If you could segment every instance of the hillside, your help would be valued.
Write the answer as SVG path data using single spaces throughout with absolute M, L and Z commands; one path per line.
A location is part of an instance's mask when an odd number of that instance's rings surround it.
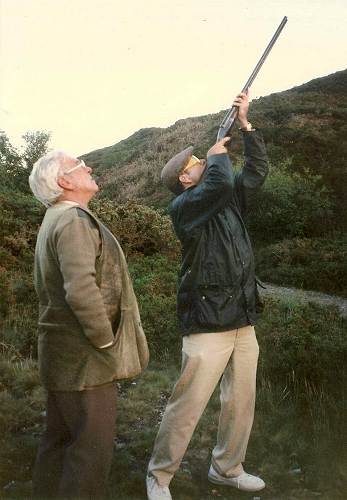
M 344 213 L 347 207 L 342 179 L 346 176 L 347 141 L 345 139 L 347 132 L 347 69 L 324 77 L 315 79 L 301 86 L 254 100 L 251 105 L 250 119 L 254 125 L 262 129 L 267 145 L 270 161 L 274 168 L 279 164 L 286 163 L 289 170 L 304 174 L 307 170 L 314 174 L 319 174 L 335 199 L 337 213 Z M 196 155 L 204 155 L 209 146 L 214 142 L 219 124 L 225 114 L 225 110 L 215 114 L 179 120 L 168 128 L 149 128 L 140 130 L 128 138 L 112 146 L 94 151 L 83 156 L 95 170 L 100 179 L 103 190 L 102 196 L 114 199 L 119 202 L 135 198 L 146 204 L 157 206 L 165 206 L 170 196 L 160 183 L 160 171 L 167 160 L 178 151 L 191 144 L 196 145 Z M 240 137 L 236 129 L 233 133 L 232 158 L 239 159 L 242 151 Z

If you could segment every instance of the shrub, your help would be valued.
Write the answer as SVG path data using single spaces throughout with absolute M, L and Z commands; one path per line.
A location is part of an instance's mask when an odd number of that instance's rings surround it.
M 267 297 L 265 313 L 257 328 L 258 339 L 261 349 L 259 376 L 283 385 L 298 393 L 306 394 L 308 389 L 327 392 L 338 400 L 341 395 L 341 389 L 345 386 L 347 373 L 344 360 L 347 355 L 346 320 L 341 317 L 336 308 L 323 308 L 315 304 L 304 304 L 293 301 L 276 301 Z
M 36 356 L 36 349 L 38 306 L 38 300 L 34 289 L 32 273 L 32 268 L 30 271 L 20 270 L 13 270 L 7 273 L 0 272 L 0 276 L 4 274 L 7 281 L 4 287 L 0 287 L 0 293 L 4 300 L 0 312 L 0 324 L 2 332 L 2 341 L 13 346 L 25 356 Z
M 92 209 L 118 239 L 127 257 L 135 255 L 143 255 L 147 256 L 160 253 L 167 255 L 176 256 L 179 250 L 179 246 L 173 231 L 170 219 L 160 211 L 134 202 L 129 202 L 123 205 L 119 205 L 115 202 L 102 200 L 97 200 L 92 203 Z
M 10 432 L 14 432 L 31 425 L 35 413 L 27 404 L 23 404 L 23 401 L 14 397 L 6 391 L 0 391 L 0 404 L 1 408 L 0 421 L 0 431 L 1 435 Z
M 295 173 L 289 173 L 283 165 L 271 170 L 262 190 L 257 195 L 250 205 L 250 213 L 247 219 L 250 230 L 256 241 L 263 243 L 270 243 L 285 238 L 321 236 L 331 229 L 333 222 L 332 214 L 333 204 L 329 197 L 329 193 L 321 182 L 321 177 L 311 175 L 307 172 L 302 175 Z
M 32 261 L 38 226 L 41 222 L 44 211 L 43 207 L 32 196 L 17 192 L 8 192 L 0 189 L 0 210 L 2 214 L 0 221 L 0 250 L 8 254 L 7 260 L 12 257 L 11 267 L 19 267 Z
M 157 360 L 164 359 L 176 359 L 180 351 L 181 337 L 177 330 L 176 307 L 175 298 L 178 264 L 164 256 L 138 258 L 133 260 L 130 266 L 130 270 L 134 285 L 135 292 L 138 300 L 143 326 L 147 337 L 152 358 Z
M 257 271 L 260 278 L 274 283 L 296 286 L 306 289 L 327 292 L 347 297 L 347 238 L 344 234 L 331 239 L 315 238 L 311 239 L 303 238 L 297 238 L 290 240 L 285 240 L 281 242 L 256 250 Z

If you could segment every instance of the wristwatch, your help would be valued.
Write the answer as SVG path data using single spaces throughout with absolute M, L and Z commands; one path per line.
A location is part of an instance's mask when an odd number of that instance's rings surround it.
M 255 130 L 250 122 L 248 122 L 246 126 L 247 127 L 240 127 L 240 130 L 245 131 L 253 131 Z

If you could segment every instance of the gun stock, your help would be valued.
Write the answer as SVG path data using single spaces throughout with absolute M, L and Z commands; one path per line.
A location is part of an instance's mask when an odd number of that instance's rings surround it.
M 277 40 L 287 21 L 286 15 L 282 20 L 276 31 L 262 55 L 246 83 L 242 88 L 241 92 L 246 92 L 250 88 L 261 68 L 272 48 Z M 229 135 L 232 129 L 238 114 L 238 107 L 232 106 L 223 119 L 220 125 L 217 136 L 217 142 L 223 138 Z

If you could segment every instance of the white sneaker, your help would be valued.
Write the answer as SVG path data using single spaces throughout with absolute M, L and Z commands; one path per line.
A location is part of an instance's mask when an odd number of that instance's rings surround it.
M 250 492 L 255 491 L 259 491 L 265 487 L 265 482 L 260 478 L 256 476 L 251 475 L 245 472 L 238 476 L 234 477 L 224 477 L 217 473 L 211 465 L 209 470 L 208 477 L 209 481 L 215 484 L 222 485 L 228 485 L 233 486 L 241 490 Z
M 146 478 L 147 496 L 148 500 L 172 500 L 172 497 L 169 490 L 168 486 L 162 487 L 158 484 L 154 476 L 147 475 Z

